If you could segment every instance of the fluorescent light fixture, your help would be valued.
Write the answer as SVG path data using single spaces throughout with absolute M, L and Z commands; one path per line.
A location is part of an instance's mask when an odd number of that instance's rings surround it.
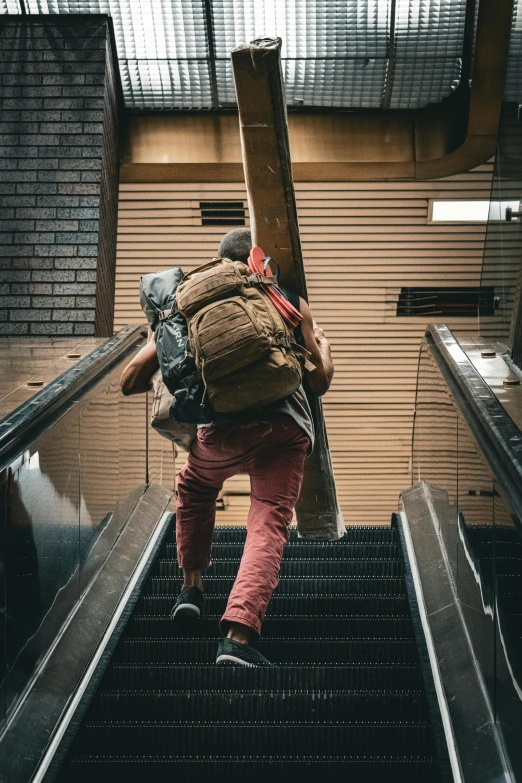
M 468 223 L 479 222 L 484 222 L 495 220 L 505 220 L 506 208 L 510 207 L 515 211 L 519 210 L 520 201 L 458 200 L 431 200 L 431 213 L 430 222 L 464 222 Z

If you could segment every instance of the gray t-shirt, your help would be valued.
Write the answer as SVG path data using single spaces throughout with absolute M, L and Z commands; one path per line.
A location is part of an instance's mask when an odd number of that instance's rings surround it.
M 310 438 L 310 444 L 309 455 L 312 451 L 314 446 L 315 436 L 315 432 L 311 410 L 305 393 L 302 384 L 292 395 L 265 408 L 259 416 L 260 420 L 271 414 L 278 413 L 282 413 L 291 416 Z M 198 424 L 198 428 L 204 428 L 214 426 L 215 422 Z
M 309 403 L 302 385 L 300 385 L 298 389 L 290 396 L 272 405 L 269 409 L 270 413 L 282 413 L 287 414 L 293 418 L 309 437 L 311 443 L 309 453 L 311 453 L 314 447 L 315 433 L 312 415 Z

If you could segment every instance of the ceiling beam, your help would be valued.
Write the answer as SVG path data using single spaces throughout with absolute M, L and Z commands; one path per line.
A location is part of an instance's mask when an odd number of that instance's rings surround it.
M 390 7 L 390 14 L 389 33 L 387 45 L 387 69 L 384 92 L 381 107 L 383 109 L 389 109 L 390 105 L 392 91 L 394 80 L 394 76 L 396 57 L 396 0 L 391 0 Z
M 215 40 L 213 16 L 212 0 L 204 0 L 205 22 L 206 39 L 208 44 L 209 64 L 212 109 L 219 109 L 219 100 L 217 83 L 216 60 Z

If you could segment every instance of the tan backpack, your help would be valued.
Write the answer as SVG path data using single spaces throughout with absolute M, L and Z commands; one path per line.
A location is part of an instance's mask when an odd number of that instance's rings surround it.
M 293 335 L 264 291 L 265 286 L 276 282 L 274 278 L 253 273 L 245 263 L 224 259 L 217 259 L 185 276 L 179 285 L 176 294 L 176 308 L 188 321 L 189 341 L 199 377 L 203 380 L 208 398 L 213 410 L 222 413 L 234 413 L 262 407 L 286 397 L 294 392 L 302 381 L 303 365 L 307 352 L 295 343 Z

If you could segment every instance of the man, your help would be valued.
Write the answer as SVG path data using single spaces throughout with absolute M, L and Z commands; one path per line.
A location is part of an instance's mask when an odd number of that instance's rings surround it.
M 212 423 L 199 425 L 197 439 L 179 476 L 176 516 L 178 561 L 184 576 L 182 589 L 170 616 L 177 620 L 199 618 L 204 606 L 202 572 L 211 565 L 211 543 L 215 520 L 216 500 L 225 480 L 240 472 L 248 472 L 251 482 L 251 503 L 247 524 L 247 536 L 239 571 L 220 624 L 224 637 L 220 642 L 216 662 L 248 666 L 271 665 L 253 646 L 259 637 L 267 606 L 279 579 L 280 564 L 294 510 L 301 488 L 305 457 L 312 451 L 314 434 L 312 416 L 302 386 L 293 395 L 267 407 L 249 422 L 239 417 L 216 415 Z M 295 332 L 296 339 L 309 351 L 314 370 L 304 370 L 304 385 L 308 391 L 321 396 L 328 390 L 334 373 L 329 344 L 322 330 L 314 323 L 308 304 L 294 293 L 285 291 L 291 303 L 300 310 L 303 320 Z M 124 394 L 140 393 L 150 388 L 150 379 L 158 367 L 154 340 L 150 339 L 148 343 L 129 364 L 122 375 L 121 387 Z M 252 244 L 250 229 L 235 229 L 224 236 L 218 252 L 218 256 L 247 263 Z

